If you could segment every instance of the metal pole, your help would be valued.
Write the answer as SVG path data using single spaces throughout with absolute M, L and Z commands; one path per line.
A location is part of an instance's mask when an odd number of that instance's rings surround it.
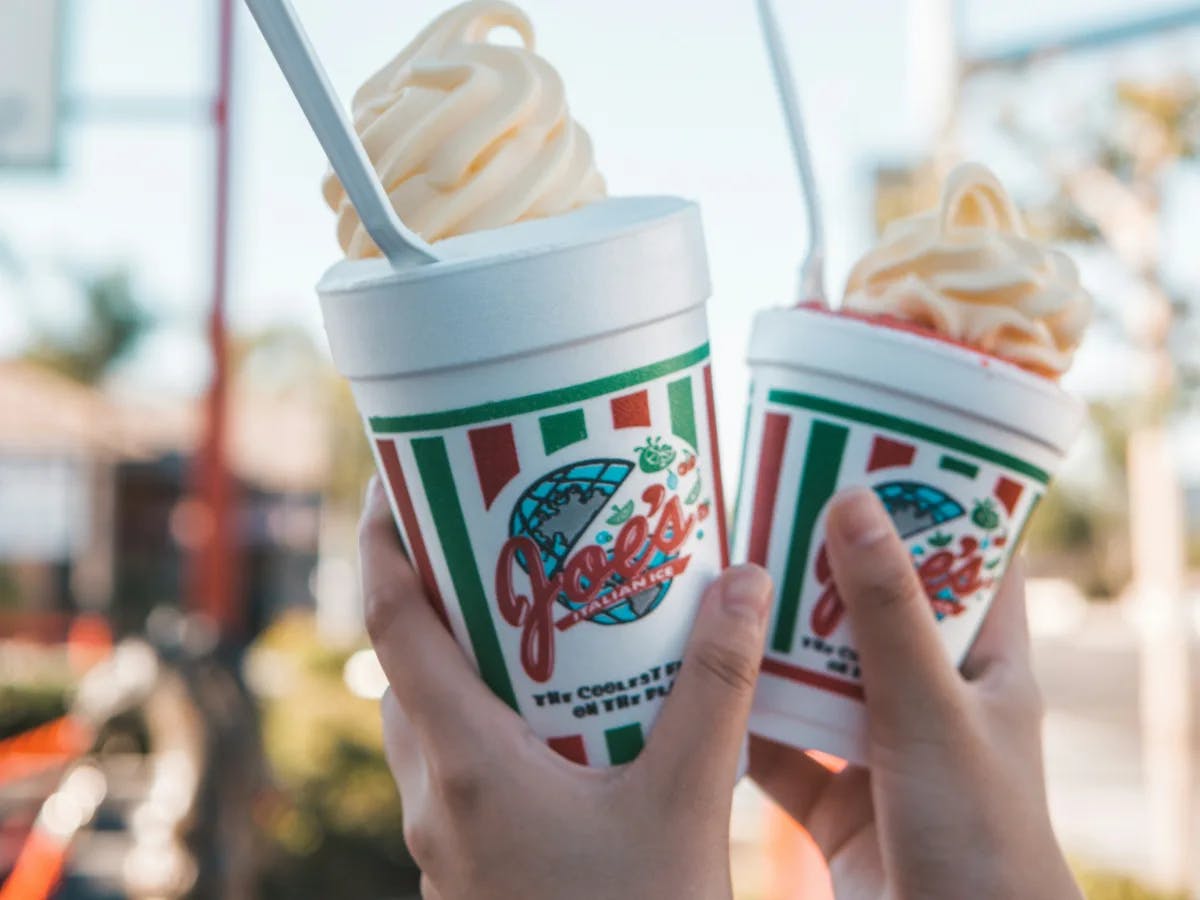
M 1140 626 L 1140 716 L 1146 799 L 1150 816 L 1148 842 L 1153 887 L 1172 893 L 1185 891 L 1191 883 L 1193 818 L 1191 630 L 1185 584 L 1185 526 L 1181 488 L 1169 435 L 1166 412 L 1175 388 L 1175 369 L 1168 347 L 1173 324 L 1172 303 L 1157 284 L 1160 260 L 1147 267 L 1147 299 L 1151 309 L 1135 338 L 1145 351 L 1151 375 L 1143 401 L 1149 413 L 1128 440 L 1129 493 L 1134 595 Z
M 1193 4 L 1183 8 L 1103 27 L 1053 37 L 981 54 L 968 61 L 967 70 L 969 74 L 989 70 L 1020 67 L 1036 61 L 1067 53 L 1093 51 L 1107 48 L 1181 29 L 1200 26 L 1200 5 Z
M 241 625 L 237 599 L 238 575 L 235 488 L 227 460 L 228 406 L 228 346 L 226 322 L 230 203 L 230 107 L 232 91 L 234 0 L 218 0 L 218 85 L 212 108 L 213 131 L 215 139 L 215 193 L 213 245 L 213 284 L 208 333 L 212 362 L 212 376 L 205 404 L 205 424 L 195 464 L 195 484 L 208 526 L 192 558 L 190 607 L 209 616 L 225 637 L 235 636 Z

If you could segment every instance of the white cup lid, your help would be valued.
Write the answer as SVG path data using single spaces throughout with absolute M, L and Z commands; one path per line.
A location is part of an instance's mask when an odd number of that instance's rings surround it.
M 387 377 L 476 364 L 627 330 L 674 315 L 707 302 L 711 288 L 699 209 L 691 202 L 671 197 L 637 197 L 608 200 L 562 215 L 450 239 L 436 244 L 441 261 L 398 271 L 385 260 L 344 261 L 334 266 L 317 285 L 336 367 L 348 378 Z
M 801 307 L 763 311 L 755 319 L 749 357 L 751 365 L 771 365 L 815 371 L 831 377 L 864 383 L 992 423 L 1065 454 L 1078 435 L 1086 414 L 1085 404 L 1053 381 L 1000 359 L 951 342 L 825 310 Z

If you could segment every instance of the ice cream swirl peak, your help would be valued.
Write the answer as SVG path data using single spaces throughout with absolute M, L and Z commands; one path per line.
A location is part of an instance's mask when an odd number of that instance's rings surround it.
M 522 10 L 502 0 L 471 0 L 444 13 L 416 37 L 408 47 L 362 85 L 353 100 L 354 124 L 394 206 L 405 223 L 429 241 L 566 212 L 605 197 L 605 182 L 596 169 L 590 138 L 568 111 L 563 83 L 557 71 L 536 53 L 533 26 Z M 338 217 L 338 240 L 349 258 L 379 255 L 337 178 L 330 171 L 323 181 L 323 195 Z M 492 33 L 504 27 L 515 31 L 520 45 L 491 43 Z
M 863 314 L 890 316 L 920 325 L 1044 375 L 1057 378 L 1068 369 L 1091 315 L 1091 299 L 1080 283 L 1078 270 L 1066 255 L 1032 240 L 1026 233 L 1019 213 L 1000 182 L 986 167 L 966 163 L 949 174 L 938 209 L 896 221 L 886 228 L 878 246 L 863 257 L 849 277 L 843 308 Z

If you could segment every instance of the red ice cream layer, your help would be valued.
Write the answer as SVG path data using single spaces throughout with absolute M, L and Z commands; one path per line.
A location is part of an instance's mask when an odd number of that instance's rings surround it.
M 980 357 L 982 364 L 987 365 L 989 360 L 993 359 L 1054 382 L 1058 381 L 1057 375 L 1025 366 L 1003 356 L 985 351 L 978 347 L 956 339 L 948 337 L 935 330 L 898 317 L 882 314 L 870 314 L 844 309 L 834 310 L 818 299 L 797 303 L 797 308 L 834 317 L 853 320 L 915 335 L 919 337 L 967 350 Z

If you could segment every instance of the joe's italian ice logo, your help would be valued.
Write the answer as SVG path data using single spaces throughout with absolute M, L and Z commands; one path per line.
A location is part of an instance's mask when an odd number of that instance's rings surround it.
M 919 423 L 820 397 L 772 389 L 758 446 L 750 451 L 749 501 L 739 522 L 739 541 L 749 560 L 767 566 L 781 587 L 769 637 L 764 671 L 861 700 L 857 654 L 823 541 L 822 518 L 839 487 L 864 483 L 877 492 L 910 553 L 934 614 L 954 640 L 970 638 L 1049 479 L 1045 471 L 1001 449 Z
M 686 550 L 690 540 L 703 538 L 703 523 L 710 513 L 711 501 L 701 499 L 705 486 L 694 451 L 654 435 L 635 449 L 636 459 L 592 459 L 557 468 L 534 482 L 518 497 L 510 518 L 509 534 L 497 562 L 495 581 L 498 610 L 506 623 L 521 630 L 521 662 L 528 675 L 539 683 L 549 680 L 555 669 L 555 634 L 584 625 L 611 626 L 632 623 L 650 614 L 664 601 L 675 578 L 685 572 L 692 557 Z
M 992 587 L 1001 568 L 1009 541 L 1008 525 L 992 497 L 974 500 L 970 514 L 963 504 L 939 488 L 912 481 L 893 481 L 877 485 L 874 489 L 886 507 L 901 538 L 907 541 L 923 586 L 938 620 L 961 615 L 969 601 L 983 590 Z M 822 544 L 815 563 L 815 575 L 823 591 L 811 614 L 810 626 L 813 633 L 823 638 L 830 636 L 842 621 L 845 610 L 834 581 L 826 549 Z

